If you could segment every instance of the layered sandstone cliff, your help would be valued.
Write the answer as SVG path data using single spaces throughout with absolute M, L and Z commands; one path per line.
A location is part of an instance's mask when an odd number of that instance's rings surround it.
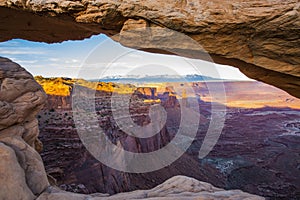
M 209 184 L 185 177 L 175 177 L 151 190 L 141 191 L 137 191 L 129 193 L 124 193 L 111 196 L 102 194 L 87 195 L 83 195 L 63 192 L 49 185 L 43 163 L 37 151 L 41 149 L 41 145 L 37 137 L 39 133 L 36 116 L 42 107 L 46 99 L 46 96 L 43 90 L 34 80 L 32 76 L 17 64 L 12 62 L 8 59 L 0 57 L 0 82 L 1 86 L 0 93 L 0 156 L 0 174 L 1 178 L 0 183 L 0 199 L 11 200 L 19 199 L 26 200 L 32 200 L 36 198 L 40 200 L 61 199 L 142 199 L 197 199 L 201 198 L 218 199 L 263 199 L 263 198 L 245 193 L 238 190 L 227 191 L 214 187 Z
M 168 53 L 175 49 L 182 52 L 185 56 L 203 59 L 208 59 L 202 56 L 201 52 L 205 51 L 209 53 L 214 62 L 231 65 L 237 67 L 245 74 L 254 79 L 262 81 L 283 89 L 293 95 L 299 97 L 300 55 L 300 4 L 298 0 L 258 0 L 254 1 L 250 0 L 245 1 L 235 0 L 231 1 L 209 0 L 196 1 L 192 0 L 182 0 L 178 1 L 168 0 L 151 1 L 121 0 L 114 1 L 108 0 L 83 0 L 73 1 L 51 0 L 42 1 L 32 0 L 23 1 L 19 0 L 0 0 L 0 40 L 4 41 L 14 38 L 21 38 L 35 41 L 52 42 L 58 42 L 71 39 L 82 39 L 95 34 L 104 33 L 110 36 L 120 32 L 120 36 L 113 38 L 126 46 L 163 53 Z M 177 40 L 168 41 L 170 35 L 162 34 L 158 31 L 147 32 L 148 27 L 153 28 L 167 28 L 187 35 L 204 48 L 196 51 L 183 40 Z M 140 31 L 131 31 L 136 29 Z

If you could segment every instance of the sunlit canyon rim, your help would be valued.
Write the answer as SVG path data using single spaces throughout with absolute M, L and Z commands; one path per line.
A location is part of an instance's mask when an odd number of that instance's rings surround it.
M 67 181 L 61 185 L 62 189 L 85 193 L 102 190 L 112 193 L 129 190 L 141 186 L 148 188 L 154 185 L 156 180 L 162 182 L 165 178 L 158 174 L 151 179 L 150 186 L 146 178 L 123 173 L 109 169 L 89 156 L 80 143 L 72 128 L 72 120 L 68 116 L 68 101 L 62 97 L 50 97 L 55 105 L 59 107 L 59 113 L 53 109 L 41 111 L 48 117 L 36 116 L 44 104 L 47 97 L 40 85 L 34 80 L 32 76 L 17 64 L 5 58 L 0 58 L 1 76 L 1 95 L 1 109 L 1 158 L 0 171 L 4 187 L 0 188 L 1 198 L 8 199 L 75 199 L 161 199 L 180 199 L 184 198 L 193 199 L 203 198 L 218 199 L 229 199 L 234 198 L 247 199 L 264 199 L 264 198 L 237 190 L 224 190 L 185 176 L 175 176 L 163 183 L 150 190 L 139 190 L 128 193 L 123 193 L 112 195 L 97 193 L 89 195 L 69 193 L 57 188 L 54 178 L 47 175 L 41 158 L 37 151 L 42 151 L 42 145 L 38 137 L 39 131 L 37 117 L 41 120 L 46 119 L 43 124 L 53 135 L 53 140 L 49 139 L 47 134 L 40 137 L 48 143 L 43 154 L 49 173 L 56 177 L 60 181 Z M 127 148 L 133 148 L 132 151 L 148 151 L 169 140 L 167 131 L 164 127 L 160 134 L 136 148 L 140 141 L 128 140 L 123 143 L 128 144 Z M 66 167 L 83 167 L 78 174 L 75 168 L 69 178 L 60 176 L 60 170 L 66 170 L 65 165 L 77 158 L 81 158 L 75 165 Z M 89 173 L 87 182 L 96 184 L 90 185 L 78 184 L 78 177 L 86 177 L 85 173 Z M 66 119 L 64 127 L 53 127 L 51 123 L 59 123 Z M 139 100 L 140 93 L 137 93 L 134 102 L 143 105 Z M 106 106 L 105 95 L 103 101 L 98 102 L 100 107 Z M 100 114 L 108 114 L 109 109 L 102 109 Z M 90 92 L 89 88 L 82 87 L 82 92 Z M 103 118 L 103 126 L 107 126 L 107 118 Z M 188 156 L 183 156 L 189 159 L 191 164 L 196 162 Z M 145 184 L 134 185 L 141 180 L 145 181 Z M 60 129 L 66 132 L 62 139 Z M 170 104 L 165 104 L 171 106 L 175 99 L 171 98 Z M 159 139 L 160 143 L 155 142 L 155 138 Z M 57 160 L 57 155 L 64 160 Z M 96 182 L 103 180 L 102 185 Z M 59 78 L 58 82 L 65 79 Z M 62 113 L 64 118 L 59 118 Z M 143 108 L 146 112 L 147 106 Z M 74 183 L 68 184 L 70 180 Z M 102 93 L 107 94 L 107 90 Z M 116 139 L 126 139 L 121 137 Z M 57 151 L 54 156 L 53 151 Z M 64 149 L 61 153 L 60 149 Z
M 45 163 L 46 171 L 57 180 L 57 184 L 65 190 L 84 193 L 105 192 L 113 193 L 133 190 L 150 188 L 175 175 L 185 175 L 209 182 L 218 187 L 230 189 L 241 189 L 248 192 L 272 198 L 298 198 L 298 190 L 300 186 L 298 180 L 299 157 L 297 144 L 299 139 L 299 99 L 295 98 L 280 90 L 262 83 L 250 81 L 236 82 L 237 81 L 223 82 L 148 83 L 143 87 L 136 87 L 132 84 L 118 83 L 98 83 L 95 99 L 96 110 L 100 126 L 105 130 L 107 135 L 115 144 L 120 143 L 124 149 L 135 152 L 150 152 L 162 147 L 169 143 L 177 132 L 180 125 L 180 106 L 174 87 L 186 88 L 190 85 L 198 96 L 197 105 L 188 104 L 192 94 L 186 93 L 186 99 L 181 99 L 190 107 L 199 106 L 201 115 L 199 129 L 195 141 L 184 155 L 170 166 L 154 172 L 141 174 L 132 174 L 119 172 L 100 163 L 86 150 L 76 132 L 76 127 L 72 117 L 71 94 L 73 90 L 70 83 L 77 82 L 84 87 L 88 87 L 91 82 L 61 78 L 48 78 L 36 77 L 37 81 L 52 95 L 48 95 L 48 104 L 38 116 L 40 124 L 40 139 L 44 144 L 44 150 L 41 155 Z M 137 125 L 144 125 L 149 123 L 148 113 L 150 105 L 161 104 L 168 113 L 167 123 L 159 134 L 147 139 L 140 139 L 128 136 L 119 128 L 113 119 L 110 101 L 112 94 L 115 90 L 133 93 L 130 108 L 130 116 Z M 224 84 L 227 95 L 227 111 L 225 125 L 221 137 L 213 151 L 204 159 L 198 159 L 198 152 L 208 127 L 212 110 L 210 94 L 207 87 L 209 85 Z M 55 82 L 61 88 L 65 87 L 69 90 L 59 89 L 55 92 L 60 95 L 54 95 L 51 86 Z M 84 93 L 91 89 L 85 88 L 80 92 Z
M 211 100 L 202 83 L 191 83 L 199 97 L 197 105 L 188 104 L 189 97 L 184 98 L 188 107 L 200 106 L 200 127 L 196 139 L 186 153 L 174 163 L 166 168 L 151 173 L 135 175 L 121 172 L 108 168 L 97 161 L 87 152 L 76 134 L 70 108 L 72 103 L 69 95 L 46 95 L 30 74 L 16 64 L 5 58 L 1 58 L 0 128 L 1 152 L 1 181 L 0 196 L 4 199 L 128 199 L 159 198 L 180 199 L 213 198 L 260 199 L 264 198 L 236 190 L 223 191 L 199 180 L 209 182 L 218 187 L 229 189 L 238 189 L 273 199 L 299 199 L 299 100 L 294 97 L 299 97 L 299 12 L 300 6 L 298 1 L 289 0 L 284 2 L 275 0 L 245 1 L 154 1 L 5 1 L 0 1 L 1 41 L 17 38 L 22 38 L 34 41 L 54 42 L 72 39 L 83 39 L 95 34 L 104 33 L 110 36 L 121 33 L 113 39 L 127 46 L 147 51 L 161 53 L 170 53 L 176 48 L 183 56 L 203 59 L 201 52 L 190 47 L 182 41 L 154 43 L 168 38 L 154 33 L 147 38 L 144 34 L 148 27 L 173 29 L 191 37 L 205 48 L 214 62 L 235 66 L 251 78 L 268 83 L 284 90 L 293 96 L 257 82 L 225 83 L 228 97 L 226 122 L 220 139 L 211 153 L 203 159 L 198 158 L 198 152 L 210 117 Z M 132 96 L 131 115 L 137 124 L 149 124 L 148 109 L 150 104 L 161 104 L 165 109 L 169 117 L 165 126 L 156 136 L 146 140 L 133 138 L 120 131 L 110 119 L 111 112 L 107 100 L 110 94 L 110 90 L 96 92 L 96 108 L 100 126 L 107 130 L 106 134 L 112 142 L 134 152 L 149 152 L 166 145 L 174 136 L 178 121 L 178 98 L 162 87 L 157 93 L 149 95 L 145 86 Z M 97 194 L 83 195 L 65 192 L 50 185 L 48 179 L 67 191 L 86 193 L 98 192 L 111 194 L 139 189 L 154 189 L 114 195 Z M 263 90 L 263 97 L 271 100 L 269 106 L 259 97 Z M 247 88 L 248 93 L 243 93 L 238 87 Z M 178 174 L 192 177 L 176 176 L 164 183 L 169 178 Z M 39 137 L 44 143 L 44 149 L 38 137 L 40 131 Z M 84 86 L 83 93 L 90 91 Z M 41 152 L 44 163 L 37 152 Z M 49 102 L 43 106 L 47 97 Z M 46 173 L 57 179 L 50 178 Z

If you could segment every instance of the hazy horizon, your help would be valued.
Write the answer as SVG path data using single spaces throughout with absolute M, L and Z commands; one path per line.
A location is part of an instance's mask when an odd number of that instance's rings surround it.
M 236 68 L 228 66 L 211 63 L 199 60 L 183 58 L 178 56 L 149 53 L 124 47 L 118 43 L 113 41 L 103 34 L 79 41 L 67 41 L 60 43 L 49 44 L 16 39 L 0 43 L 0 55 L 6 57 L 19 64 L 35 76 L 52 77 L 61 77 L 91 79 L 99 79 L 99 77 L 112 76 L 120 76 L 136 74 L 143 75 L 150 75 L 150 76 L 167 74 L 172 75 L 191 75 L 195 74 L 227 80 L 251 80 L 243 74 Z M 92 66 L 87 67 L 83 64 L 86 60 L 95 50 L 98 52 L 97 63 Z M 114 56 L 122 54 L 122 57 Z

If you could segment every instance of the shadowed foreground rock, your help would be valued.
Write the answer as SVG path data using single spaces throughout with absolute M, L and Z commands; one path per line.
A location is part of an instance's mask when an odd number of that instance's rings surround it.
M 21 199 L 24 200 L 32 200 L 37 198 L 40 200 L 54 200 L 97 199 L 175 199 L 197 199 L 201 198 L 218 199 L 263 199 L 263 198 L 245 193 L 238 190 L 228 191 L 216 188 L 207 183 L 197 181 L 197 180 L 181 176 L 172 178 L 163 184 L 151 190 L 143 191 L 137 191 L 129 193 L 125 193 L 109 196 L 103 194 L 83 195 L 64 192 L 49 186 L 43 163 L 39 155 L 35 149 L 41 149 L 40 143 L 37 138 L 39 131 L 37 127 L 36 115 L 41 109 L 46 99 L 46 95 L 40 86 L 34 80 L 32 76 L 17 64 L 12 62 L 8 59 L 0 57 L 0 81 L 1 85 L 0 96 L 0 183 L 0 199 L 11 200 Z
M 278 87 L 297 97 L 300 97 L 299 89 L 300 85 L 300 6 L 299 0 L 247 0 L 243 1 L 237 0 L 226 1 L 216 0 L 184 0 L 180 1 L 166 0 L 146 0 L 142 1 L 132 0 L 89 0 L 67 1 L 48 0 L 44 1 L 30 0 L 25 1 L 17 0 L 0 0 L 0 41 L 16 38 L 21 38 L 34 41 L 41 41 L 50 43 L 73 39 L 83 39 L 95 34 L 104 33 L 110 36 L 119 33 L 121 34 L 113 39 L 119 42 L 123 45 L 152 52 L 169 53 L 175 49 L 182 52 L 184 56 L 207 60 L 201 53 L 208 52 L 214 62 L 233 66 L 238 68 L 249 77 Z M 171 35 L 161 34 L 156 31 L 146 34 L 147 28 L 155 28 L 175 30 L 188 36 L 201 45 L 203 49 L 194 49 L 182 40 L 174 40 L 168 41 Z
M 37 138 L 39 133 L 36 115 L 42 107 L 46 99 L 46 95 L 40 86 L 36 83 L 31 75 L 18 65 L 5 58 L 0 57 L 0 82 L 1 86 L 0 93 L 0 173 L 1 178 L 0 199 L 11 200 L 19 199 L 26 200 L 33 199 L 44 191 L 49 185 L 41 157 L 35 149 L 41 149 L 40 141 Z

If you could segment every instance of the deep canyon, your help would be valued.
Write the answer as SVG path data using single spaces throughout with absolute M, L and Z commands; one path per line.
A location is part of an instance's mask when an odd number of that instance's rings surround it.
M 240 90 L 233 85 L 225 84 L 226 89 L 236 95 L 229 98 L 224 129 L 217 144 L 207 157 L 199 160 L 198 153 L 211 113 L 211 104 L 204 87 L 193 87 L 201 96 L 197 105 L 200 109 L 200 126 L 196 139 L 186 153 L 171 165 L 158 171 L 144 174 L 132 174 L 120 172 L 109 168 L 96 161 L 85 149 L 75 131 L 72 115 L 70 95 L 58 96 L 47 96 L 42 88 L 27 71 L 17 64 L 8 59 L 0 57 L 0 172 L 1 178 L 0 199 L 10 200 L 23 199 L 123 199 L 264 199 L 260 196 L 272 199 L 299 199 L 300 184 L 299 179 L 299 104 L 300 68 L 300 3 L 296 0 L 218 1 L 220 0 L 180 1 L 163 0 L 153 1 L 118 0 L 114 1 L 106 0 L 58 1 L 54 0 L 40 1 L 32 0 L 22 1 L 0 0 L 0 42 L 16 38 L 49 43 L 83 39 L 96 34 L 104 33 L 123 45 L 145 51 L 168 54 L 175 52 L 182 56 L 207 60 L 203 53 L 210 54 L 209 61 L 233 66 L 249 77 L 284 90 L 291 95 L 280 93 L 280 102 L 275 100 L 278 96 L 268 93 L 266 97 L 275 101 L 268 107 L 260 107 L 265 104 L 253 93 L 246 94 L 250 99 L 254 97 L 254 108 L 244 106 L 252 103 L 243 101 L 244 94 L 239 94 Z M 106 134 L 112 142 L 134 152 L 149 152 L 168 144 L 173 138 L 178 125 L 178 99 L 173 96 L 156 96 L 168 114 L 167 124 L 160 133 L 147 140 L 134 138 L 126 135 L 116 127 L 110 116 L 111 112 L 107 100 L 110 92 L 104 91 L 97 94 L 96 103 L 100 126 L 107 130 Z M 140 99 L 149 98 L 149 94 L 140 91 L 133 99 L 131 110 L 132 119 L 138 124 L 149 124 L 148 112 L 149 104 Z M 164 34 L 166 30 L 172 30 L 189 37 L 204 48 L 195 48 L 184 40 L 174 40 Z M 260 92 L 266 88 L 259 83 L 243 83 L 245 88 L 263 88 Z M 134 191 L 129 193 L 112 194 L 125 191 Z M 252 195 L 244 192 L 256 194 L 261 196 Z M 284 105 L 276 108 L 276 104 Z
M 299 122 L 300 112 L 299 108 L 289 108 L 288 106 L 299 105 L 299 99 L 294 98 L 279 90 L 264 84 L 256 82 L 199 82 L 197 83 L 173 83 L 165 84 L 182 87 L 189 84 L 199 96 L 198 105 L 189 105 L 190 107 L 199 106 L 201 115 L 197 136 L 187 152 L 171 165 L 155 172 L 136 174 L 125 173 L 105 166 L 95 159 L 86 149 L 82 143 L 76 131 L 76 126 L 73 119 L 71 101 L 70 96 L 48 96 L 48 103 L 52 108 L 47 107 L 39 114 L 40 138 L 44 145 L 44 150 L 41 154 L 44 161 L 47 172 L 57 180 L 57 185 L 68 191 L 83 193 L 107 192 L 112 194 L 127 191 L 151 188 L 176 175 L 184 175 L 208 182 L 218 187 L 229 189 L 241 189 L 248 192 L 273 199 L 298 199 L 300 186 L 299 178 Z M 172 140 L 180 125 L 180 104 L 173 91 L 160 85 L 160 88 L 139 87 L 131 98 L 130 116 L 137 125 L 144 125 L 149 123 L 148 113 L 151 104 L 161 104 L 168 113 L 167 123 L 158 135 L 145 139 L 139 139 L 125 134 L 117 125 L 113 119 L 110 101 L 113 92 L 96 91 L 95 102 L 99 125 L 114 144 L 120 143 L 124 149 L 140 153 L 151 152 L 163 147 Z M 224 84 L 227 98 L 226 121 L 219 140 L 211 153 L 203 159 L 198 158 L 199 151 L 210 122 L 212 112 L 223 112 L 211 109 L 210 94 L 207 87 L 208 84 Z M 146 100 L 160 99 L 160 103 L 144 101 Z M 99 83 L 104 89 L 111 84 Z M 115 83 L 114 87 L 121 87 Z M 152 94 L 155 88 L 156 94 Z M 187 105 L 189 100 L 187 93 Z M 70 91 L 74 90 L 70 86 Z

